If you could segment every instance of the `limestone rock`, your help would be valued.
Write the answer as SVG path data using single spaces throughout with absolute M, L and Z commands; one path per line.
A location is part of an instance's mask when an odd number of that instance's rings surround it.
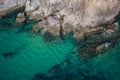
M 56 38 L 61 37 L 59 38 L 64 39 L 65 36 L 69 35 L 69 33 L 73 32 L 73 36 L 75 41 L 79 45 L 78 52 L 85 56 L 91 56 L 97 54 L 97 52 L 99 52 L 104 51 L 105 47 L 112 47 L 116 44 L 114 42 L 118 40 L 119 40 L 119 38 L 118 25 L 115 24 L 116 19 L 115 17 L 119 14 L 120 8 L 120 1 L 118 0 L 25 0 L 1 0 L 0 3 L 0 17 L 5 15 L 25 5 L 25 12 L 27 16 L 28 20 L 35 20 L 40 21 L 32 27 L 32 32 L 41 32 L 44 36 L 45 39 L 50 41 L 50 42 Z M 18 14 L 16 21 L 21 22 L 24 20 L 24 16 L 21 12 L 20 14 Z
M 73 28 L 72 30 L 73 26 L 67 23 L 65 24 L 63 24 L 62 28 L 63 26 L 63 31 L 64 37 L 65 37 L 71 33 L 72 31 L 73 33 Z
M 16 22 L 20 23 L 24 22 L 25 18 L 26 18 L 24 13 L 19 13 L 16 18 Z
M 50 26 L 57 28 L 54 26 L 59 25 L 58 29 L 61 25 L 63 29 L 63 34 L 66 35 L 71 32 L 73 31 L 74 33 L 74 38 L 77 39 L 83 35 L 86 31 L 88 32 L 96 30 L 96 28 L 97 28 L 103 25 L 110 23 L 110 21 L 114 19 L 114 18 L 118 13 L 120 9 L 120 7 L 119 0 L 85 0 L 70 0 L 72 1 L 66 0 L 35 0 L 31 1 L 27 0 L 26 5 L 25 12 L 26 10 L 27 15 L 31 15 L 29 19 L 35 20 L 33 19 L 40 20 L 44 20 L 48 21 L 48 24 L 46 24 L 47 28 L 52 27 Z M 58 35 L 59 31 L 60 30 L 57 30 L 58 32 L 55 31 L 56 33 L 52 33 L 55 35 L 57 32 Z M 49 22 L 50 20 L 54 22 Z M 51 29 L 47 29 L 50 30 L 51 32 Z M 52 24 L 56 23 L 55 24 L 55 25 Z M 62 20 L 61 18 L 62 16 Z M 52 32 L 54 32 L 53 30 Z
M 25 6 L 25 4 L 26 0 L 0 0 L 0 18 L 1 18 L 6 15 L 16 10 L 20 9 L 20 8 Z

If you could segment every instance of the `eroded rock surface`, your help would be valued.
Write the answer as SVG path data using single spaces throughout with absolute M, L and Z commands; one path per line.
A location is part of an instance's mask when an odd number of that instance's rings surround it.
M 64 39 L 64 37 L 68 35 L 72 32 L 73 34 L 74 39 L 77 44 L 79 44 L 78 52 L 85 56 L 94 55 L 98 53 L 98 52 L 102 52 L 108 49 L 114 45 L 115 45 L 114 40 L 115 40 L 115 41 L 119 39 L 118 25 L 116 22 L 116 18 L 115 18 L 119 13 L 120 8 L 120 4 L 119 0 L 77 0 L 43 0 L 39 0 L 29 1 L 29 0 L 26 2 L 26 6 L 25 11 L 30 17 L 28 18 L 31 20 L 40 20 L 40 22 L 34 26 L 33 27 L 32 31 L 34 32 L 38 32 L 41 31 L 43 35 L 47 36 L 46 37 L 46 39 L 51 40 L 51 36 L 58 37 L 62 38 L 60 39 Z M 47 33 L 50 35 L 46 35 Z M 113 40 L 110 39 L 115 39 Z M 82 44 L 82 48 L 81 46 Z
M 20 9 L 20 8 L 25 6 L 25 4 L 26 0 L 0 0 L 0 18 L 1 18 L 6 15 L 16 10 Z
M 0 11 L 6 10 L 11 8 L 13 11 L 13 7 L 20 5 L 21 6 L 25 5 L 25 8 L 23 13 L 19 13 L 16 19 L 16 22 L 20 23 L 23 22 L 27 23 L 27 20 L 34 20 L 38 21 L 32 28 L 32 32 L 37 33 L 41 32 L 45 39 L 51 42 L 53 40 L 60 38 L 63 40 L 67 36 L 71 33 L 73 33 L 73 37 L 75 42 L 80 45 L 79 47 L 82 45 L 83 47 L 77 49 L 79 53 L 84 53 L 86 55 L 91 53 L 88 53 L 90 52 L 96 54 L 96 53 L 104 51 L 105 47 L 109 47 L 112 43 L 115 40 L 113 40 L 109 42 L 109 39 L 118 39 L 118 37 L 117 35 L 119 34 L 118 29 L 117 18 L 114 18 L 119 14 L 120 8 L 120 1 L 118 0 L 25 0 L 20 1 L 15 0 L 16 3 L 11 3 L 14 1 L 8 2 L 8 0 L 1 0 L 1 4 L 0 6 L 1 10 Z M 12 5 L 13 6 L 7 4 L 14 4 Z M 115 35 L 115 37 L 112 36 Z M 88 51 L 88 52 L 86 52 L 84 51 Z M 100 33 L 98 32 L 101 31 Z M 105 37 L 105 41 L 104 39 Z
M 68 35 L 70 32 L 74 32 L 74 37 L 75 39 L 79 39 L 84 33 L 85 32 L 90 32 L 95 30 L 99 28 L 100 27 L 104 27 L 104 25 L 108 24 L 112 21 L 114 21 L 114 17 L 118 14 L 120 6 L 119 5 L 119 1 L 117 0 L 89 0 L 53 0 L 37 0 L 29 1 L 29 0 L 26 2 L 26 6 L 25 11 L 27 14 L 28 15 L 30 15 L 29 19 L 32 20 L 41 20 L 36 26 L 35 24 L 35 29 L 33 26 L 33 30 L 38 31 L 40 30 L 42 25 L 42 28 L 45 32 L 45 29 L 54 35 L 56 35 L 60 36 L 61 34 L 60 32 L 62 32 L 63 37 L 64 36 Z M 54 29 L 51 29 L 52 28 Z

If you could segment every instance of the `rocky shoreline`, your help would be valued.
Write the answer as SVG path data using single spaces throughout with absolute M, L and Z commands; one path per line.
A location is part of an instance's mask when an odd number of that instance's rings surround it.
M 40 0 L 15 0 L 16 2 L 13 6 L 13 1 L 9 2 L 8 0 L 1 0 L 0 3 L 0 19 L 4 19 L 4 18 L 7 14 L 15 11 L 20 9 L 24 7 L 24 9 L 18 13 L 18 14 L 16 17 L 15 22 L 20 24 L 21 23 L 24 25 L 28 22 L 31 21 L 37 21 L 37 23 L 32 27 L 31 32 L 34 33 L 41 33 L 44 37 L 47 40 L 51 42 L 57 39 L 61 39 L 63 40 L 71 33 L 73 33 L 74 42 L 78 45 L 78 48 L 76 54 L 79 54 L 83 56 L 83 57 L 94 56 L 98 53 L 104 52 L 104 51 L 108 50 L 116 45 L 117 41 L 118 43 L 120 39 L 120 33 L 118 29 L 118 20 L 117 16 L 119 15 L 120 8 L 120 4 L 119 0 L 104 0 L 98 1 L 94 0 L 88 1 L 90 0 L 71 0 L 73 1 L 65 0 L 58 0 L 60 1 L 52 0 L 46 0 L 48 1 L 42 0 L 44 1 Z M 23 27 L 22 29 L 24 29 L 24 26 Z

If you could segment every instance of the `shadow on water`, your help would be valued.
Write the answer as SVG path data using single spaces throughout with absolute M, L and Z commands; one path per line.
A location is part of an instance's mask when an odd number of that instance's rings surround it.
M 10 13 L 7 15 L 2 17 L 0 24 L 4 25 L 5 26 L 11 27 L 14 23 L 18 13 L 21 12 L 23 12 L 25 8 L 26 7 L 23 7 L 15 11 Z
M 21 26 L 20 30 L 19 30 L 15 33 L 19 33 L 30 30 L 33 25 L 37 23 L 38 22 L 34 21 L 28 22 L 29 16 L 26 16 L 26 19 L 22 22 L 22 26 Z M 29 26 L 30 25 L 32 26 Z
M 115 17 L 118 23 L 118 29 L 120 32 L 120 13 Z
M 26 45 L 24 44 L 22 45 L 16 49 L 12 51 L 4 53 L 3 52 L 3 57 L 6 58 L 10 58 L 20 53 L 20 50 L 22 50 L 26 48 Z
M 29 21 L 31 22 L 22 23 L 22 25 L 20 29 L 15 33 L 18 34 L 19 34 L 23 32 L 27 32 L 31 30 L 33 25 L 34 25 L 39 21 Z

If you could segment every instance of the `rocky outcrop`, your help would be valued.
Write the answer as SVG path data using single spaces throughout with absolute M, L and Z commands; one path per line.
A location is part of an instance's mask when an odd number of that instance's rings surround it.
M 118 33 L 119 35 L 118 28 L 117 20 L 116 16 L 119 14 L 120 8 L 120 1 L 118 0 L 33 0 L 19 1 L 16 0 L 16 3 L 14 3 L 15 6 L 19 4 L 22 4 L 19 6 L 23 6 L 25 2 L 25 8 L 24 13 L 19 13 L 16 19 L 16 22 L 20 23 L 23 22 L 27 23 L 27 20 L 37 20 L 35 21 L 39 22 L 32 27 L 32 32 L 36 33 L 41 32 L 44 36 L 45 39 L 51 42 L 51 41 L 59 38 L 63 40 L 67 36 L 71 33 L 73 33 L 73 37 L 76 44 L 77 43 L 79 46 L 78 51 L 79 53 L 83 53 L 83 55 L 87 55 L 91 53 L 89 52 L 96 54 L 96 53 L 104 51 L 105 47 L 111 46 L 110 45 L 115 40 L 109 41 L 109 39 L 118 39 Z M 8 4 L 7 2 L 9 1 L 5 0 L 1 0 L 1 2 L 3 5 L 4 6 Z M 1 8 L 0 12 L 1 11 L 6 10 L 11 8 L 9 4 L 8 7 Z M 114 35 L 116 37 L 110 37 Z M 9 3 L 12 4 L 12 1 Z M 11 11 L 6 11 L 9 12 Z
M 100 27 L 102 27 L 107 24 L 111 21 L 113 21 L 115 16 L 118 14 L 120 6 L 119 5 L 119 1 L 117 0 L 100 0 L 98 1 L 94 0 L 88 1 L 90 0 L 70 0 L 72 1 L 66 0 L 62 0 L 64 1 L 58 0 L 46 0 L 48 1 L 42 0 L 37 0 L 29 1 L 29 0 L 26 2 L 26 6 L 25 10 L 28 16 L 29 15 L 30 15 L 29 19 L 32 20 L 40 20 L 40 21 L 37 26 L 36 24 L 34 30 L 37 31 L 39 30 L 39 26 L 41 29 L 41 26 L 44 27 L 43 29 L 45 32 L 44 28 L 54 35 L 56 35 L 57 32 L 58 37 L 61 34 L 58 32 L 62 32 L 59 30 L 62 29 L 63 36 L 65 36 L 71 32 L 74 32 L 74 37 L 75 39 L 81 37 L 84 33 L 84 32 L 88 31 L 89 32 L 95 30 Z M 52 32 L 51 29 L 48 28 L 54 28 Z M 56 27 L 58 28 L 56 32 L 56 30 Z M 38 30 L 36 30 L 37 28 Z
M 0 19 L 8 14 L 21 8 L 25 6 L 25 4 L 26 0 L 0 0 Z
M 81 43 L 79 43 L 79 47 L 77 51 L 78 52 L 79 52 L 82 57 L 88 57 L 97 55 L 99 53 L 103 52 L 112 48 L 115 47 L 120 40 L 120 32 L 119 32 L 116 30 L 106 31 L 103 29 L 98 29 L 98 30 L 90 32 L 84 34 L 83 38 L 79 41 L 76 41 Z
M 29 14 L 30 18 L 30 20 L 40 20 L 40 22 L 34 26 L 33 27 L 33 32 L 37 32 L 41 31 L 44 36 L 45 34 L 46 39 L 49 40 L 54 40 L 55 37 L 60 37 L 62 40 L 63 38 L 71 33 L 72 31 L 75 42 L 76 43 L 80 46 L 79 47 L 77 51 L 78 52 L 82 54 L 82 56 L 93 56 L 100 52 L 102 52 L 109 49 L 110 48 L 115 46 L 115 42 L 113 41 L 118 41 L 120 36 L 117 34 L 119 34 L 118 29 L 118 24 L 115 22 L 117 21 L 115 17 L 118 15 L 120 8 L 120 2 L 117 0 L 74 0 L 68 1 L 70 0 L 62 0 L 64 1 L 58 0 L 59 1 L 54 0 L 50 0 L 44 1 L 35 0 L 33 1 L 27 1 L 25 10 L 28 16 Z M 51 39 L 51 36 L 55 36 L 53 37 Z
M 19 13 L 16 18 L 16 22 L 21 23 L 25 21 L 26 17 L 24 12 L 20 13 Z

